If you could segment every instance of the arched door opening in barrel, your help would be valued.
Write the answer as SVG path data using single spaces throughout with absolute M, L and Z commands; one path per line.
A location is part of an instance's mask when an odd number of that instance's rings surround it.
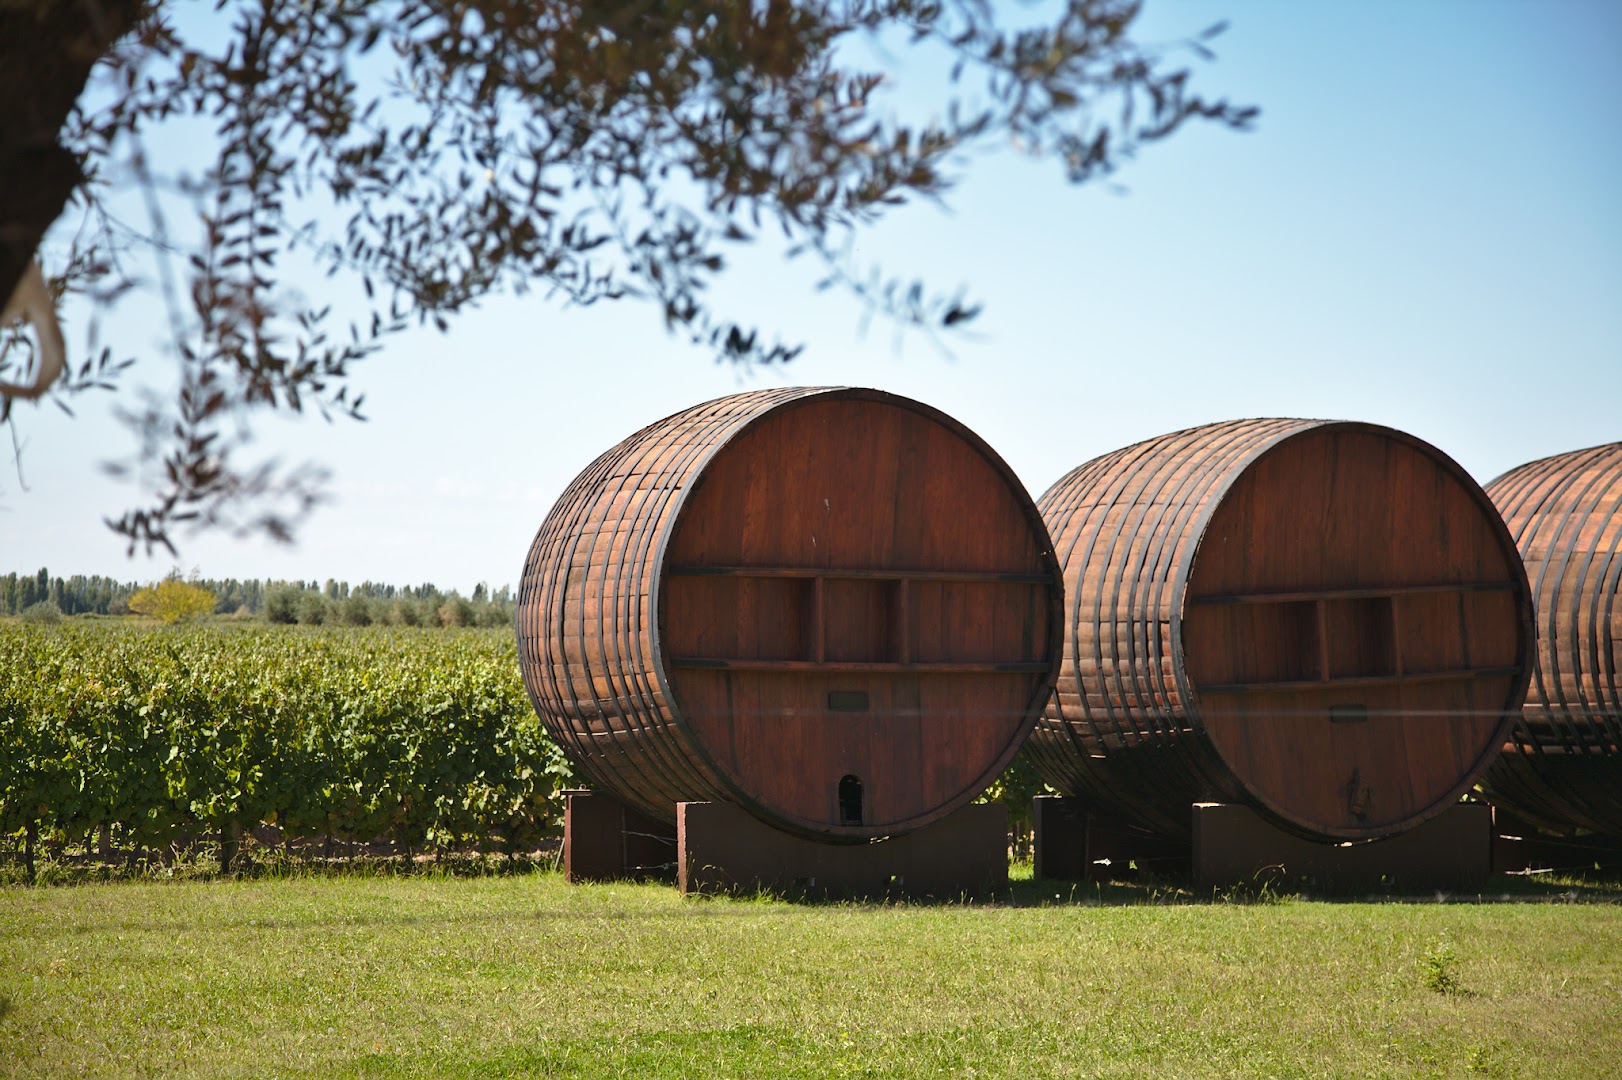
M 845 826 L 859 826 L 863 824 L 863 786 L 860 777 L 848 773 L 840 779 L 838 786 L 838 799 L 840 823 Z

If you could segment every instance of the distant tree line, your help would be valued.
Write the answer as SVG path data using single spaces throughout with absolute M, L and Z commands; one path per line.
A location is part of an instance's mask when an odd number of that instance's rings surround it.
M 366 581 L 357 586 L 330 578 L 323 584 L 313 581 L 211 579 L 194 577 L 188 582 L 214 594 L 213 614 L 263 618 L 272 623 L 437 626 L 497 626 L 511 623 L 515 599 L 509 586 L 493 590 L 481 582 L 469 598 L 433 585 L 397 586 Z M 46 611 L 61 615 L 130 615 L 131 601 L 145 586 L 96 575 L 51 576 L 46 567 L 31 575 L 10 573 L 0 577 L 0 616 Z

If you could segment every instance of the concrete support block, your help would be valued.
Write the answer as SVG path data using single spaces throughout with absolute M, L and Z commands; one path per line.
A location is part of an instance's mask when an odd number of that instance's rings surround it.
M 1178 877 L 1186 872 L 1189 861 L 1189 845 L 1186 840 L 1159 836 L 1101 815 L 1082 800 L 1059 796 L 1037 796 L 1033 801 L 1033 844 L 1035 877 L 1051 880 L 1120 880 L 1142 870 Z
M 1592 834 L 1562 836 L 1549 833 L 1501 808 L 1493 807 L 1494 830 L 1492 856 L 1492 868 L 1494 873 L 1556 870 L 1587 872 L 1612 870 L 1622 867 L 1622 838 Z
M 610 795 L 588 790 L 572 790 L 565 792 L 565 824 L 563 854 L 564 877 L 571 883 L 642 878 L 668 878 L 675 875 L 676 835 L 673 825 L 653 819 Z
M 1346 845 L 1310 841 L 1282 831 L 1244 805 L 1204 803 L 1193 806 L 1193 886 L 1202 889 L 1272 882 L 1291 887 L 1303 884 L 1334 891 L 1376 890 L 1409 892 L 1470 891 L 1483 887 L 1490 871 L 1493 833 L 1490 807 L 1482 804 L 1460 803 L 1422 825 L 1394 837 Z
M 813 841 L 772 829 L 735 805 L 707 801 L 677 804 L 678 884 L 683 894 L 767 891 L 815 897 L 951 898 L 961 896 L 988 897 L 1006 891 L 1008 883 L 1007 812 L 1002 803 L 969 805 L 931 826 L 879 842 L 844 845 Z

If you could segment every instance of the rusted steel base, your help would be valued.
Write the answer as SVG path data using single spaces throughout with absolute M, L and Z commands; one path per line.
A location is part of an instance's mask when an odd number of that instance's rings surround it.
M 1145 871 L 1182 876 L 1189 866 L 1190 852 L 1188 841 L 1160 836 L 1101 815 L 1082 800 L 1059 796 L 1037 796 L 1033 801 L 1033 848 L 1035 877 L 1053 880 L 1119 880 Z
M 735 805 L 715 802 L 678 803 L 678 886 L 684 894 L 766 891 L 818 898 L 833 897 L 949 898 L 965 895 L 985 898 L 1006 891 L 1008 883 L 1007 808 L 1001 803 L 970 805 L 925 828 L 874 843 L 828 845 L 774 830 Z
M 654 820 L 611 796 L 588 790 L 566 790 L 563 859 L 565 878 L 571 883 L 639 878 L 672 878 L 675 870 L 676 833 L 669 823 Z
M 1518 872 L 1560 870 L 1575 872 L 1590 872 L 1596 869 L 1609 870 L 1622 867 L 1622 838 L 1592 834 L 1561 836 L 1542 831 L 1538 827 L 1495 806 L 1492 848 L 1493 872 Z
M 1309 841 L 1279 830 L 1246 806 L 1208 803 L 1193 806 L 1193 886 L 1198 889 L 1265 883 L 1294 888 L 1302 885 L 1335 891 L 1375 890 L 1408 892 L 1461 891 L 1483 887 L 1491 869 L 1492 825 L 1491 809 L 1483 804 L 1459 804 L 1414 829 L 1390 838 L 1344 846 Z

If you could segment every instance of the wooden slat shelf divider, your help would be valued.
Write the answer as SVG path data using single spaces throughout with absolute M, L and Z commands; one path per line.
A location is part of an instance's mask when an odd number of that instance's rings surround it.
M 800 672 L 934 674 L 1016 674 L 1045 673 L 1051 666 L 1046 662 L 1005 662 L 983 661 L 908 663 L 889 661 L 826 661 L 763 659 L 733 659 L 680 657 L 667 659 L 666 663 L 675 668 L 767 672 Z
M 1387 686 L 1399 684 L 1458 681 L 1480 678 L 1513 676 L 1519 672 L 1516 668 L 1489 667 L 1453 669 L 1444 671 L 1365 676 L 1212 685 L 1198 687 L 1200 694 L 1249 693 Z
M 1556 744 L 1531 746 L 1512 741 L 1504 743 L 1503 753 L 1519 753 L 1529 755 L 1545 755 L 1561 757 L 1596 758 L 1605 758 L 1622 753 L 1622 747 L 1614 743 L 1586 743 L 1575 745 Z
M 907 664 L 912 662 L 910 635 L 910 579 L 902 579 L 897 586 L 897 617 L 895 621 L 899 638 L 898 659 L 900 663 Z M 818 659 L 825 658 L 819 653 Z
M 872 569 L 829 569 L 810 567 L 724 566 L 686 566 L 670 566 L 667 572 L 673 575 L 751 578 L 781 578 L 808 580 L 879 580 L 886 581 L 1036 584 L 1052 584 L 1055 579 L 1049 574 L 1023 572 Z
M 813 609 L 814 661 L 820 664 L 826 661 L 826 601 L 824 579 L 818 578 L 814 580 L 813 593 Z
M 1519 587 L 1514 581 L 1490 581 L 1485 582 L 1397 586 L 1384 586 L 1360 588 L 1268 592 L 1191 597 L 1186 601 L 1189 606 L 1235 604 L 1267 604 L 1349 599 L 1394 598 L 1404 596 L 1447 593 L 1513 591 Z

